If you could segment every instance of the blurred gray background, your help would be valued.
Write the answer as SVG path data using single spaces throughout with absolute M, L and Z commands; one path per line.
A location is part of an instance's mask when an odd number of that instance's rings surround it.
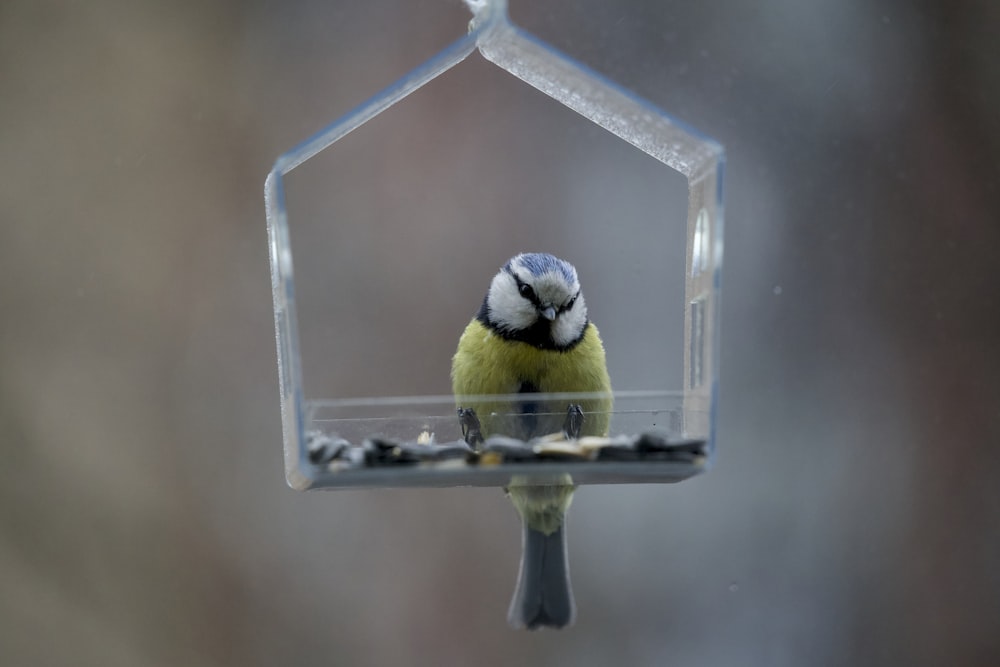
M 711 474 L 673 486 L 582 488 L 576 497 L 568 528 L 579 622 L 563 633 L 517 633 L 504 625 L 520 545 L 516 515 L 497 489 L 294 493 L 284 483 L 262 192 L 263 178 L 277 156 L 461 35 L 466 17 L 457 0 L 373 0 L 369 2 L 4 2 L 0 8 L 0 443 L 0 665 L 275 665 L 490 664 L 645 665 L 995 665 L 1000 663 L 1000 279 L 999 9 L 992 2 L 623 2 L 510 0 L 516 22 L 724 143 L 729 155 L 719 457 Z M 474 244 L 415 219 L 427 232 L 368 246 L 403 264 L 415 254 L 454 257 L 464 293 L 438 311 L 450 284 L 429 286 L 421 339 L 445 359 L 492 271 L 515 248 L 504 224 L 490 224 Z M 474 155 L 475 122 L 441 132 L 432 97 L 409 121 L 413 145 L 368 157 L 372 200 L 384 201 L 404 173 L 437 197 L 459 196 L 446 178 Z M 527 202 L 490 191 L 488 210 L 524 234 L 526 213 L 569 218 L 604 172 L 591 154 L 583 172 L 570 143 L 541 161 L 477 163 L 486 176 L 546 184 Z M 329 392 L 386 393 L 386 381 L 354 366 L 329 369 Z M 447 390 L 446 370 L 429 363 L 393 380 L 401 393 L 425 393 L 414 371 Z M 580 273 L 601 291 L 602 259 L 585 254 Z M 380 284 L 379 303 L 409 308 L 413 297 Z M 620 368 L 642 369 L 644 360 L 628 345 L 614 351 Z M 627 263 L 629 239 L 610 234 L 607 252 Z M 618 327 L 616 311 L 607 306 L 602 331 Z M 520 119 L 534 132 L 530 103 Z

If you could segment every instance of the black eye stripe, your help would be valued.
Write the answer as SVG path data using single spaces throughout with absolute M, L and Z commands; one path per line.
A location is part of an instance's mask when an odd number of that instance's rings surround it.
M 526 283 L 523 282 L 517 275 L 512 273 L 517 285 L 519 293 L 522 297 L 528 300 L 537 307 L 540 302 L 532 287 Z
M 572 308 L 576 301 L 579 296 L 579 291 L 574 296 L 569 299 L 564 305 L 559 308 L 559 312 L 564 312 Z
M 537 307 L 541 308 L 541 302 L 534 290 L 532 286 L 526 283 L 515 273 L 510 269 L 505 267 L 509 274 L 514 280 L 520 295 Z M 572 308 L 580 295 L 579 289 L 568 301 L 557 309 L 557 313 L 562 313 Z

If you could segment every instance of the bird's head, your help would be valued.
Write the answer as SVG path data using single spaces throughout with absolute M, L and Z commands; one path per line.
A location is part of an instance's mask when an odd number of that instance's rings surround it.
M 539 347 L 568 348 L 581 339 L 588 322 L 586 306 L 581 292 L 576 270 L 571 264 L 548 254 L 538 253 L 526 253 L 512 257 L 493 279 L 481 314 L 490 326 L 506 337 L 524 341 Z

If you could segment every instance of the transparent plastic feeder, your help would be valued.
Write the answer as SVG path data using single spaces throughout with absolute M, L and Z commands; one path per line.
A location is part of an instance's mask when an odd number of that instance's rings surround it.
M 720 145 L 512 24 L 504 0 L 466 1 L 473 14 L 468 33 L 364 104 L 279 158 L 265 181 L 265 196 L 275 319 L 286 478 L 292 488 L 504 486 L 516 475 L 571 474 L 575 484 L 677 482 L 706 470 L 714 456 L 718 391 L 719 306 L 722 257 L 724 151 Z M 658 169 L 671 170 L 686 179 L 686 215 L 663 215 L 655 224 L 668 226 L 684 249 L 683 260 L 661 265 L 670 285 L 643 282 L 627 287 L 631 295 L 648 290 L 647 304 L 659 304 L 658 295 L 670 286 L 684 300 L 664 307 L 684 330 L 672 340 L 655 327 L 634 329 L 640 344 L 676 360 L 677 378 L 666 378 L 657 388 L 634 389 L 620 383 L 614 367 L 610 368 L 614 392 L 608 437 L 578 439 L 557 434 L 528 442 L 490 436 L 479 448 L 467 445 L 468 424 L 459 419 L 458 408 L 476 408 L 477 398 L 458 404 L 451 395 L 344 397 L 307 396 L 303 379 L 312 369 L 303 360 L 286 187 L 288 174 L 355 131 L 462 62 L 477 51 L 485 60 L 656 160 Z M 591 286 L 600 282 L 628 284 L 629 263 L 618 257 L 580 276 L 592 315 L 595 309 Z M 523 394 L 501 397 L 515 407 L 528 400 L 561 409 L 585 402 L 588 396 Z M 460 276 L 462 282 L 480 281 L 483 295 L 499 265 L 491 261 L 476 275 Z M 598 322 L 610 360 L 619 345 L 603 322 Z M 341 353 L 334 339 L 324 356 Z M 479 307 L 476 302 L 466 304 L 470 318 Z M 420 307 L 434 308 L 432 294 Z M 447 379 L 447 358 L 439 371 Z M 342 284 L 331 290 L 355 288 Z M 657 247 L 647 248 L 655 259 Z M 462 330 L 454 331 L 455 345 Z

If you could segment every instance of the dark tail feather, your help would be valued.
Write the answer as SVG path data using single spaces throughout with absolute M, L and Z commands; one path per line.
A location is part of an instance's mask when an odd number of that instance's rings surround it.
M 569 576 L 567 548 L 565 537 L 565 523 L 559 529 L 548 535 L 524 525 L 522 557 L 517 585 L 508 615 L 508 623 L 515 628 L 527 628 L 532 630 L 542 627 L 560 628 L 572 624 L 575 618 L 575 606 Z

